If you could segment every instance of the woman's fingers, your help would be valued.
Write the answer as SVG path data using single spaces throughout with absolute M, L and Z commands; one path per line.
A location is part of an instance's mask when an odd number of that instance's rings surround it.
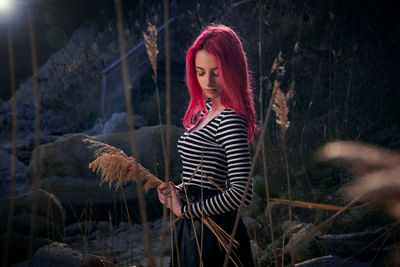
M 182 203 L 180 199 L 178 198 L 175 186 L 171 181 L 170 185 L 171 195 L 172 206 L 174 214 L 179 217 L 182 215 L 181 212 Z
M 160 203 L 161 203 L 167 207 L 168 208 L 170 207 L 170 203 L 171 193 L 170 189 L 167 183 L 162 183 L 161 185 L 157 186 L 157 190 Z

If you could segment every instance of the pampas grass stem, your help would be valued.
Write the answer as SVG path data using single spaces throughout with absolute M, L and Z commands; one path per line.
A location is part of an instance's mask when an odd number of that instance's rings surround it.
M 121 65 L 122 78 L 126 104 L 127 114 L 127 121 L 129 126 L 130 132 L 130 138 L 131 150 L 133 154 L 137 155 L 137 149 L 136 136 L 134 130 L 134 119 L 131 100 L 131 92 L 129 82 L 128 66 L 127 62 L 126 51 L 126 42 L 124 36 L 124 31 L 122 9 L 121 0 L 115 0 L 117 16 L 117 24 L 119 43 L 120 47 Z M 136 180 L 137 186 L 137 190 L 139 202 L 140 213 L 143 225 L 144 236 L 145 238 L 146 251 L 148 258 L 148 266 L 155 266 L 155 261 L 153 256 L 151 243 L 150 236 L 150 230 L 149 228 L 146 210 L 144 196 L 140 180 Z M 135 174 L 135 176 L 139 176 L 139 173 L 141 173 L 139 164 L 133 163 Z

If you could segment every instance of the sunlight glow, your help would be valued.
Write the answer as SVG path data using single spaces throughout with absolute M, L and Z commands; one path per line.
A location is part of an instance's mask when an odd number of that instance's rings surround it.
M 13 9 L 15 0 L 0 0 L 0 13 L 6 13 L 7 11 L 11 11 Z

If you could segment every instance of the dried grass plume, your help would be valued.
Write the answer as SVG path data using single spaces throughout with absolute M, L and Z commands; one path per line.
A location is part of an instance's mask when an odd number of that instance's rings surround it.
M 135 181 L 140 184 L 145 181 L 144 189 L 147 193 L 148 190 L 164 183 L 145 168 L 132 157 L 128 157 L 123 151 L 107 144 L 91 139 L 83 139 L 82 142 L 89 144 L 90 149 L 91 148 L 99 147 L 94 153 L 95 159 L 89 164 L 89 168 L 94 172 L 101 173 L 100 185 L 108 181 L 110 189 L 114 183 L 116 191 L 121 184 L 125 184 L 130 181 Z
M 146 51 L 151 62 L 154 74 L 155 73 L 157 73 L 157 56 L 159 52 L 157 44 L 157 30 L 155 26 L 149 22 L 148 25 L 147 31 L 149 34 L 143 31 L 143 35 L 145 43 Z
M 281 127 L 282 133 L 286 133 L 286 130 L 289 128 L 290 124 L 288 117 L 289 109 L 287 103 L 287 98 L 285 94 L 278 88 L 275 98 L 274 97 L 274 102 L 272 106 L 272 110 L 275 112 L 276 116 L 276 123 L 280 125 Z
M 363 201 L 376 201 L 382 203 L 390 214 L 399 221 L 400 219 L 400 153 L 390 152 L 381 148 L 371 146 L 354 142 L 331 142 L 322 147 L 317 153 L 317 160 L 322 161 L 336 162 L 344 165 L 350 168 L 357 178 L 350 184 L 342 189 L 346 196 L 350 199 L 358 198 Z

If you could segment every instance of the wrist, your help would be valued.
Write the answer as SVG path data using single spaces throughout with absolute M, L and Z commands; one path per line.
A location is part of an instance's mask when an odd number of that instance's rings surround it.
M 177 217 L 182 217 L 183 215 L 182 208 L 183 210 L 183 205 L 178 205 L 180 206 L 176 207 L 175 212 L 174 212 Z

